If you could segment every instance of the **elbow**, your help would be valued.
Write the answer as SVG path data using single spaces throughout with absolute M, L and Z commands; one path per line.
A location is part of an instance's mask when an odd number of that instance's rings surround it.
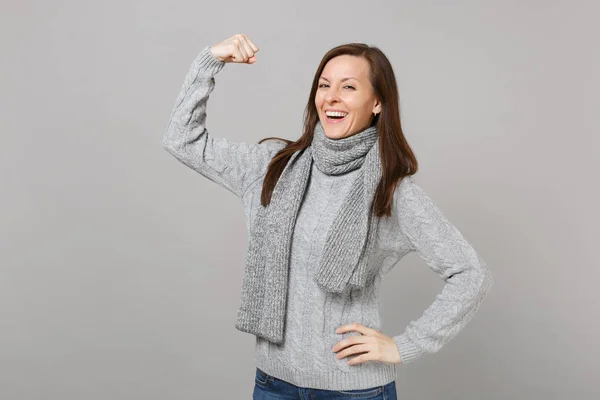
M 480 298 L 484 297 L 493 285 L 494 283 L 494 279 L 489 268 L 485 263 L 481 263 L 479 270 L 480 271 L 479 276 L 479 296 Z
M 168 135 L 166 134 L 165 134 L 162 139 L 162 143 L 161 144 L 164 150 L 165 150 L 170 153 L 174 152 L 173 151 L 173 144 Z
M 451 279 L 456 275 L 457 282 L 460 280 L 464 281 L 466 285 L 470 288 L 470 292 L 473 296 L 473 299 L 479 299 L 483 298 L 494 284 L 494 279 L 489 268 L 483 259 L 479 258 L 479 262 L 473 262 L 467 267 L 450 275 L 446 280 Z
M 492 287 L 495 281 L 489 269 L 486 268 L 484 272 L 484 279 L 482 287 L 483 287 L 485 294 Z
M 494 282 L 494 279 L 488 266 L 486 261 L 478 254 L 480 253 L 475 252 L 477 260 L 477 266 L 476 270 L 478 273 L 479 288 L 480 296 L 483 297 L 492 286 Z
M 164 150 L 165 150 L 173 155 L 177 155 L 177 153 L 181 152 L 182 144 L 181 136 L 178 130 L 175 118 L 175 116 L 172 116 L 164 132 L 161 143 Z
M 176 156 L 181 153 L 181 143 L 180 143 L 167 131 L 163 137 L 162 140 L 162 148 L 172 155 Z

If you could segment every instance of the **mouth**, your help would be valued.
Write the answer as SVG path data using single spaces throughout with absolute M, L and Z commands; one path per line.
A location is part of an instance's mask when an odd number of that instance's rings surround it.
M 329 116 L 326 114 L 324 114 L 327 123 L 335 124 L 343 122 L 347 118 L 349 114 L 346 114 L 346 115 L 342 117 L 336 116 Z

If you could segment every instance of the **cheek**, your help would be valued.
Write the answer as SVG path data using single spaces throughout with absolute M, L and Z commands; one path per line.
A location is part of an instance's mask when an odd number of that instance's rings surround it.
M 352 96 L 348 96 L 342 99 L 342 100 L 348 110 L 353 112 L 356 113 L 360 113 L 363 108 L 364 104 L 363 103 Z
M 318 109 L 320 109 L 321 108 L 323 104 L 323 100 L 322 96 L 317 95 L 315 98 L 315 104 Z
M 364 119 L 368 119 L 370 114 L 370 110 L 369 106 L 365 103 L 361 102 L 353 102 L 349 105 L 350 109 L 354 112 L 354 114 L 357 118 Z

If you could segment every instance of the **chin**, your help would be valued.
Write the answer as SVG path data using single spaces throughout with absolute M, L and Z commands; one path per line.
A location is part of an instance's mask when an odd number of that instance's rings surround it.
M 326 136 L 331 139 L 340 139 L 345 138 L 351 136 L 351 135 L 346 133 L 340 134 L 329 134 L 326 132 L 325 131 Z
M 334 126 L 332 126 L 326 122 L 325 121 L 322 125 L 326 136 L 331 139 L 340 139 L 351 136 L 353 134 L 346 131 L 339 130 Z

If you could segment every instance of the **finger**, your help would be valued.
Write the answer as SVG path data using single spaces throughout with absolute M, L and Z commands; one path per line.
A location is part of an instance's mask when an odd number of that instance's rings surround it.
M 338 353 L 336 356 L 339 359 L 346 357 L 353 354 L 360 353 L 368 352 L 371 350 L 370 345 L 366 344 L 358 344 L 360 345 L 355 345 L 348 348 Z
M 352 359 L 348 361 L 348 365 L 353 365 L 361 363 L 366 361 L 373 360 L 376 358 L 370 354 L 372 353 L 367 353 L 355 357 Z
M 242 35 L 246 40 L 251 47 L 253 51 L 254 52 L 258 52 L 259 50 L 258 46 L 250 39 L 244 34 L 242 32 Z
M 248 56 L 248 62 L 251 63 L 255 61 L 257 61 L 256 60 L 254 56 L 254 51 L 250 45 L 246 40 L 243 40 L 243 46 L 245 51 Z M 254 61 L 249 61 L 252 59 Z
M 240 60 L 244 59 L 243 58 L 243 56 L 234 42 L 230 44 L 231 48 L 230 53 L 230 58 L 235 62 L 241 62 Z
M 236 39 L 236 41 L 235 42 L 239 52 L 242 54 L 243 58 L 240 62 L 245 62 L 248 60 L 249 56 L 246 51 L 244 44 L 244 40 L 240 38 L 241 39 Z
M 336 329 L 336 333 L 342 333 L 348 331 L 356 331 L 364 335 L 366 335 L 374 332 L 374 330 L 356 322 L 353 323 L 344 325 L 343 325 Z
M 370 339 L 366 336 L 359 336 L 355 335 L 350 337 L 349 337 L 337 343 L 332 349 L 334 351 L 339 351 L 347 347 L 355 345 L 368 343 L 368 339 Z

